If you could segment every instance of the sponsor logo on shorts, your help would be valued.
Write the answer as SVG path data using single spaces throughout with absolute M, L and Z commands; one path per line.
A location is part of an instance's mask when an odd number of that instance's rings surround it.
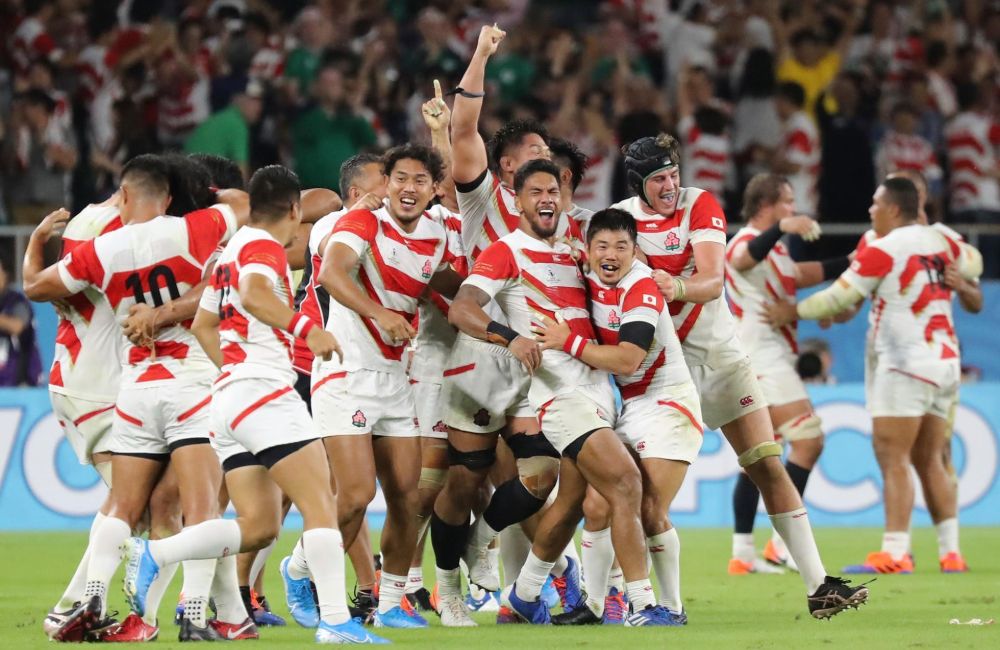
M 359 408 L 352 417 L 352 425 L 359 428 L 363 428 L 367 425 L 367 420 L 365 415 Z
M 608 317 L 608 328 L 615 330 L 620 329 L 621 321 L 620 317 L 615 310 L 610 310 Z
M 430 260 L 425 260 L 422 270 L 421 275 L 423 279 L 430 279 L 433 270 L 431 265 Z
M 447 426 L 440 420 L 433 426 L 432 430 L 436 432 L 445 433 L 447 432 Z
M 680 248 L 681 240 L 675 230 L 670 230 L 665 239 L 664 247 L 666 251 L 673 252 Z
M 740 399 L 740 405 L 743 407 L 747 407 L 754 404 L 754 400 L 751 395 L 747 395 Z
M 490 422 L 490 417 L 489 413 L 485 408 L 481 408 L 473 417 L 473 423 L 478 426 L 488 426 Z

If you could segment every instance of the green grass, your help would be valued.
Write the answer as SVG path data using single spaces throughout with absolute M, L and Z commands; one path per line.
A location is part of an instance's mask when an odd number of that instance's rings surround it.
M 432 615 L 432 629 L 384 633 L 401 647 L 416 648 L 546 648 L 662 648 L 674 643 L 697 648 L 797 648 L 841 645 L 852 648 L 1000 648 L 1000 626 L 977 627 L 949 625 L 949 619 L 1000 618 L 1000 556 L 997 545 L 1000 533 L 996 528 L 968 528 L 962 531 L 963 551 L 973 570 L 967 575 L 941 575 L 937 569 L 934 531 L 925 528 L 915 531 L 916 574 L 908 576 L 883 576 L 872 584 L 869 605 L 843 613 L 828 622 L 814 621 L 807 614 L 803 587 L 797 575 L 729 577 L 725 572 L 731 538 L 726 530 L 682 530 L 683 590 L 690 623 L 686 628 L 625 630 L 617 627 L 549 628 L 493 625 L 489 615 L 476 615 L 481 628 L 444 630 Z M 86 542 L 83 533 L 7 533 L 0 535 L 0 555 L 4 558 L 0 596 L 0 648 L 50 647 L 41 630 L 42 619 L 62 591 Z M 817 535 L 829 571 L 835 573 L 843 564 L 858 562 L 878 544 L 880 532 L 873 529 L 819 529 Z M 268 567 L 266 587 L 275 611 L 286 616 L 277 564 L 296 539 L 296 531 L 286 531 Z M 288 627 L 262 629 L 261 647 L 299 647 L 312 642 L 312 633 L 293 624 Z M 171 624 L 173 605 L 165 601 L 159 613 L 164 624 L 156 648 L 175 647 L 176 628 Z M 116 577 L 111 606 L 124 609 Z M 180 571 L 166 600 L 172 599 L 180 585 Z M 434 576 L 429 554 L 424 575 Z

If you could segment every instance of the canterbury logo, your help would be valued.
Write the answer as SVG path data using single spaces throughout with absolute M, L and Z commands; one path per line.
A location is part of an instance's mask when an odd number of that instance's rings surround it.
M 657 553 L 664 552 L 665 550 L 665 546 L 663 545 L 653 545 L 655 546 L 650 546 L 648 550 L 649 550 L 650 553 Z
M 754 404 L 753 397 L 748 395 L 740 399 L 740 404 L 743 408 Z

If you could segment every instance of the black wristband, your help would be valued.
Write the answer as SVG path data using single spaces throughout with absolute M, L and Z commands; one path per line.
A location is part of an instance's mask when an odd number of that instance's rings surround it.
M 780 228 L 780 223 L 777 223 L 770 228 L 764 231 L 748 243 L 747 248 L 748 252 L 752 258 L 758 262 L 763 261 L 774 246 L 781 238 L 783 234 Z
M 838 277 L 849 268 L 851 261 L 849 257 L 843 256 L 844 257 L 831 258 L 822 260 L 821 264 L 823 272 L 823 280 L 829 280 Z
M 460 95 L 464 97 L 472 99 L 479 98 L 484 98 L 486 94 L 485 92 L 475 92 L 467 91 L 460 86 L 456 86 L 456 87 L 446 93 L 446 95 Z
M 486 329 L 487 333 L 487 339 L 491 342 L 505 346 L 509 345 L 512 341 L 520 335 L 513 329 L 496 321 L 491 321 Z

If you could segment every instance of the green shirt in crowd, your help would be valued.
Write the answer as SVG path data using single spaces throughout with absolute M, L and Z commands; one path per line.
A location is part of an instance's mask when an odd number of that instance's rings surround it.
M 184 148 L 186 153 L 202 153 L 219 155 L 242 165 L 249 163 L 249 128 L 238 108 L 232 105 L 213 115 L 195 129 L 185 142 Z
M 373 128 L 366 119 L 345 110 L 331 115 L 318 106 L 302 115 L 294 125 L 293 134 L 295 168 L 303 187 L 322 187 L 339 191 L 339 169 L 343 162 L 363 149 L 375 145 L 376 136 Z

